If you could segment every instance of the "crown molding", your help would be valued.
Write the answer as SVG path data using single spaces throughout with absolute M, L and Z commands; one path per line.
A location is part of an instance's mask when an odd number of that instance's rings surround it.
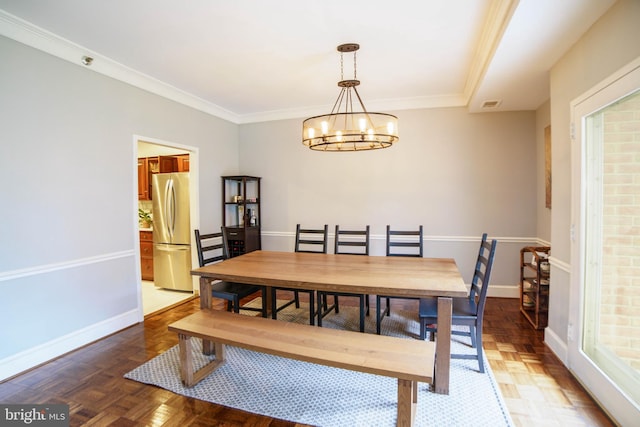
M 493 0 L 483 29 L 476 48 L 476 52 L 473 59 L 464 89 L 465 105 L 467 105 L 476 93 L 479 85 L 484 77 L 510 21 L 519 3 L 519 0 Z
M 0 9 L 0 35 L 11 39 L 87 69 L 104 75 L 235 124 L 244 124 L 280 120 L 295 119 L 324 114 L 331 110 L 331 105 L 269 111 L 240 115 L 129 67 L 46 30 Z M 494 0 L 467 82 L 464 93 L 427 97 L 416 97 L 367 101 L 368 108 L 372 111 L 389 111 L 457 107 L 466 107 L 484 74 L 509 20 L 519 0 Z M 93 61 L 89 67 L 82 63 L 83 56 L 93 57 Z
M 76 65 L 129 84 L 144 90 L 225 120 L 238 124 L 241 122 L 238 115 L 232 112 L 212 103 L 117 62 L 109 58 L 32 24 L 0 9 L 0 35 L 7 37 L 16 41 L 72 63 Z M 89 56 L 95 59 L 90 66 L 82 64 L 82 56 Z
M 388 99 L 367 101 L 367 110 L 384 112 L 417 109 L 448 108 L 451 107 L 465 107 L 467 104 L 463 94 L 446 95 Z M 327 114 L 331 111 L 332 105 L 324 105 L 305 108 L 289 109 L 278 110 L 241 115 L 239 118 L 239 123 L 244 124 L 277 120 L 283 120 Z

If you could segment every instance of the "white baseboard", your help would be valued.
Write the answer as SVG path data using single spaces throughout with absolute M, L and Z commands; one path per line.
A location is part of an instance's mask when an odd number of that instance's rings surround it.
M 568 366 L 568 350 L 567 345 L 550 327 L 546 327 L 544 331 L 544 341 L 547 346 L 561 361 L 565 366 Z
M 511 298 L 519 298 L 519 286 L 517 285 L 512 286 L 502 285 L 490 285 L 488 292 L 488 297 Z
M 73 333 L 58 338 L 0 360 L 0 381 L 4 380 L 76 349 L 90 343 L 135 324 L 140 322 L 140 314 L 139 310 L 135 309 L 117 316 L 73 332 Z

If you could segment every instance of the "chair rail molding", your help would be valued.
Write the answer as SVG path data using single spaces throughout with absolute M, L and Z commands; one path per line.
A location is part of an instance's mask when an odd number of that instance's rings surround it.
M 95 256 L 72 260 L 64 262 L 51 264 L 41 265 L 22 269 L 0 272 L 0 282 L 12 280 L 25 277 L 43 274 L 55 271 L 68 269 L 86 265 L 94 264 L 117 259 L 122 258 L 137 256 L 137 252 L 134 250 L 127 250 Z
M 571 264 L 565 262 L 555 257 L 551 256 L 549 258 L 550 265 L 557 268 L 561 270 L 568 274 L 571 274 Z
M 423 241 L 440 242 L 479 242 L 482 238 L 479 236 L 457 236 L 435 235 L 423 235 Z M 541 245 L 547 245 L 549 244 L 545 241 L 536 237 L 492 236 L 488 238 L 495 239 L 502 243 L 518 243 L 531 245 L 533 243 Z M 295 238 L 295 232 L 285 231 L 262 231 L 262 236 L 281 238 Z M 372 234 L 370 236 L 370 240 L 386 241 L 386 234 Z M 335 233 L 329 232 L 329 239 L 335 239 Z M 402 237 L 398 237 L 400 240 Z

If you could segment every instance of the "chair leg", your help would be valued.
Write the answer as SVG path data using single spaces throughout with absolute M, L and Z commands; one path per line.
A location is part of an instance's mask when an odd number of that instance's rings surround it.
M 317 311 L 315 314 L 317 317 L 317 323 L 318 327 L 322 327 L 322 321 L 323 317 L 322 315 L 324 308 L 322 307 L 326 306 L 326 294 L 321 294 L 323 295 L 318 295 L 317 300 Z
M 480 373 L 485 373 L 483 357 L 482 336 L 482 328 L 483 327 L 479 326 L 474 329 L 476 330 L 475 339 L 477 346 L 477 353 L 479 368 Z
M 294 291 L 294 295 L 295 305 L 296 308 L 300 308 L 299 293 L 298 291 Z
M 239 301 L 239 299 L 237 295 L 234 295 L 233 298 L 233 310 L 235 313 L 239 313 L 240 306 Z
M 334 299 L 335 313 L 338 314 L 339 314 L 339 305 L 338 294 L 334 295 Z
M 364 333 L 365 327 L 365 299 L 364 295 L 360 295 L 359 299 L 360 317 L 360 332 Z
M 367 293 L 367 295 L 365 295 L 366 301 L 365 299 L 366 305 L 366 316 L 369 316 L 370 314 L 370 297 Z
M 261 313 L 263 318 L 267 318 L 268 309 L 267 304 L 267 292 L 265 287 L 262 287 L 261 293 L 262 303 L 262 309 Z
M 390 317 L 390 298 L 387 297 L 386 300 L 386 316 Z
M 381 310 L 380 306 L 381 300 L 380 296 L 376 295 L 376 332 L 379 336 L 381 332 Z
M 311 326 L 315 325 L 315 317 L 316 317 L 314 309 L 315 305 L 315 292 L 310 290 L 309 295 L 309 304 L 310 320 L 310 324 Z M 321 316 L 320 312 L 318 315 L 318 322 L 320 322 Z
M 276 296 L 277 292 L 275 288 L 272 288 L 271 291 L 272 298 L 271 299 L 271 307 L 272 319 L 277 319 L 277 303 Z
M 421 340 L 425 340 L 426 338 L 426 320 L 424 319 L 420 319 L 420 338 Z
M 476 335 L 477 329 L 475 326 L 471 325 L 469 327 L 470 331 L 471 343 L 472 348 L 476 348 L 478 343 L 477 342 Z
M 233 310 L 233 304 L 232 300 L 227 300 L 227 311 L 229 311 L 229 312 Z

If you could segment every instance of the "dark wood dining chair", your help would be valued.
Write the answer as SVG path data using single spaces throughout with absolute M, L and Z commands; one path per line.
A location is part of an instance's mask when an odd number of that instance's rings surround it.
M 419 226 L 418 230 L 391 230 L 390 224 L 386 226 L 386 256 L 415 257 L 423 257 L 423 225 Z M 376 295 L 376 330 L 377 334 L 381 334 L 381 323 L 384 316 L 390 316 L 391 310 L 390 300 L 393 298 L 410 299 L 416 299 L 418 298 L 400 297 L 393 297 L 381 295 Z M 381 301 L 384 297 L 386 304 L 384 311 L 381 307 Z
M 341 230 L 337 224 L 335 230 L 335 236 L 334 253 L 339 254 L 362 255 L 368 256 L 370 244 L 370 227 L 368 224 L 364 230 Z M 318 291 L 317 295 L 318 309 L 318 326 L 322 326 L 322 319 L 334 310 L 337 315 L 339 312 L 339 297 L 359 297 L 360 321 L 360 332 L 364 332 L 365 326 L 365 313 L 369 316 L 369 295 L 343 292 L 338 293 L 334 292 Z M 327 305 L 327 296 L 333 296 L 334 303 L 330 306 Z
M 457 325 L 468 326 L 469 331 L 452 330 L 452 335 L 470 336 L 472 347 L 477 349 L 476 354 L 451 354 L 451 359 L 477 359 L 479 364 L 479 371 L 484 374 L 484 367 L 482 341 L 482 334 L 483 316 L 495 253 L 498 240 L 487 241 L 487 234 L 483 233 L 473 277 L 469 296 L 465 298 L 452 298 L 452 326 Z M 434 333 L 437 333 L 437 298 L 420 298 L 419 311 L 420 333 L 421 339 L 425 340 L 427 331 L 431 332 L 430 339 L 434 341 Z
M 316 294 L 315 290 L 311 290 L 280 287 L 271 287 L 272 305 L 272 318 L 277 320 L 277 313 L 294 303 L 296 308 L 300 308 L 299 292 L 309 293 L 309 316 L 310 325 L 315 325 L 315 319 L 316 315 L 315 306 L 315 298 Z M 296 227 L 295 245 L 294 252 L 316 253 L 327 253 L 328 241 L 328 226 L 326 223 L 322 229 L 303 228 L 298 223 Z M 285 291 L 293 293 L 292 299 L 279 306 L 276 297 L 278 291 Z
M 227 311 L 232 311 L 239 313 L 239 309 L 261 312 L 262 317 L 267 317 L 266 290 L 264 286 L 246 284 L 223 281 L 216 281 L 211 285 L 212 297 L 227 300 Z M 200 267 L 219 262 L 225 260 L 228 256 L 228 241 L 226 237 L 226 231 L 225 227 L 221 227 L 221 233 L 215 233 L 201 234 L 197 228 L 195 231 L 196 244 L 199 263 Z M 250 307 L 240 307 L 240 301 L 244 298 L 257 293 L 260 293 L 262 298 L 262 304 L 260 308 Z

